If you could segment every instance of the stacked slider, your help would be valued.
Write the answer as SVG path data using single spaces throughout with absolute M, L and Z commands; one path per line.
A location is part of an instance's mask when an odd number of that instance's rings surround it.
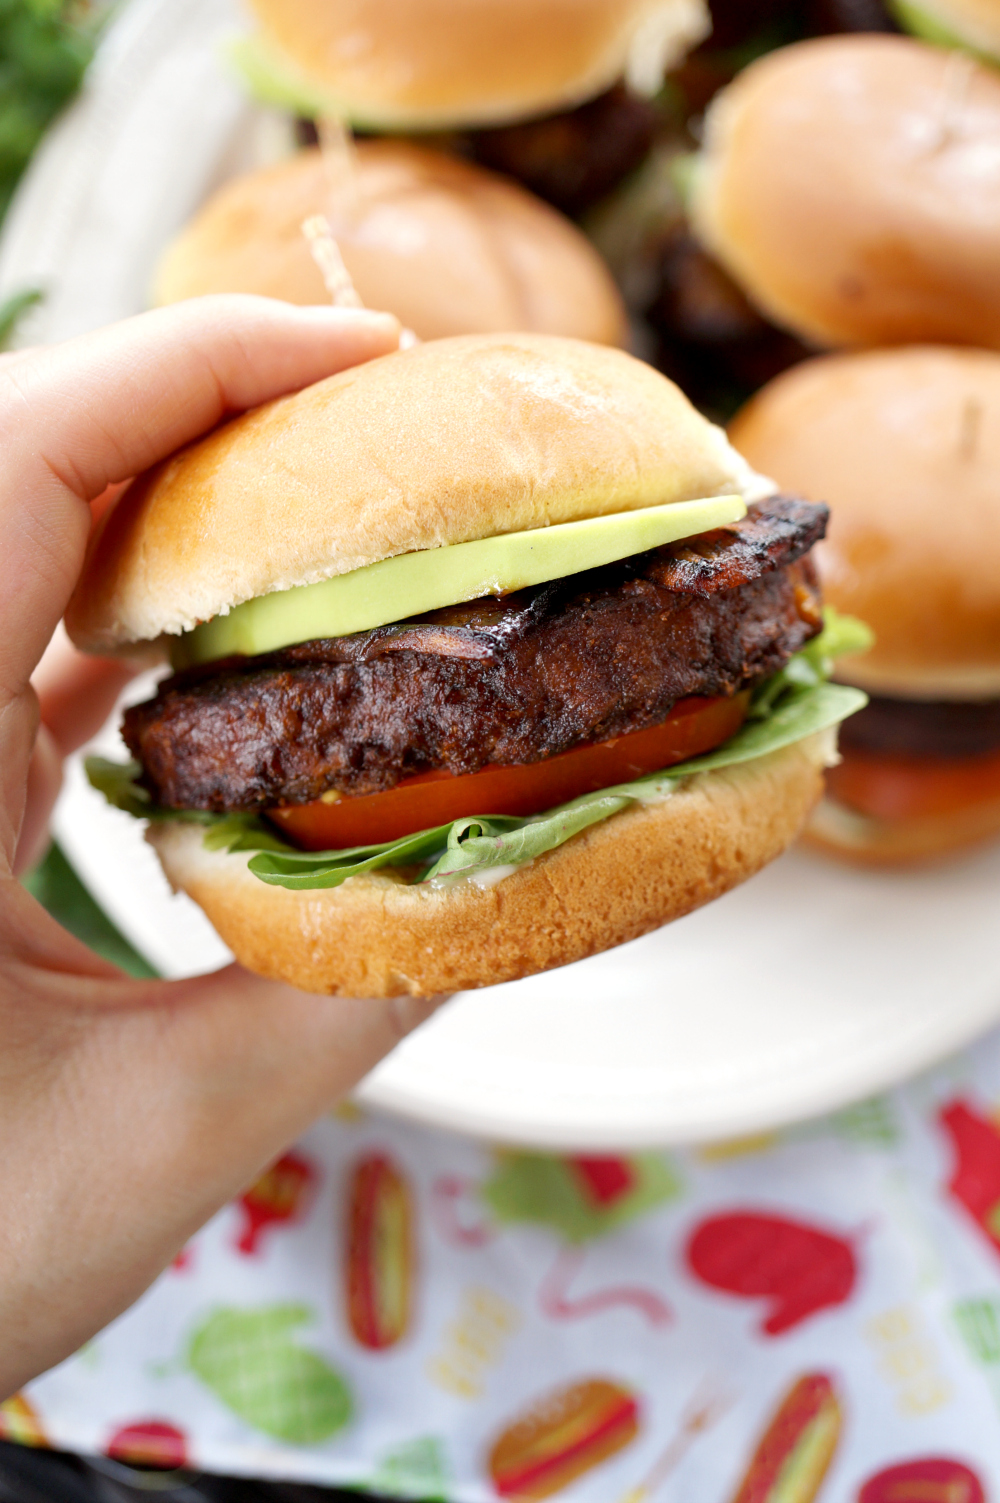
M 713 101 L 692 183 L 692 220 L 703 241 L 767 316 L 815 347 L 861 347 L 870 352 L 808 360 L 770 382 L 742 411 L 731 428 L 736 443 L 782 485 L 832 505 L 832 528 L 816 559 L 830 601 L 862 615 L 876 631 L 875 647 L 840 670 L 874 696 L 842 741 L 843 762 L 829 774 L 827 797 L 810 825 L 812 839 L 829 851 L 866 862 L 889 863 L 940 856 L 1000 832 L 1000 597 L 995 586 L 991 547 L 1000 514 L 994 479 L 1000 359 L 1000 286 L 994 273 L 1000 252 L 1000 75 L 968 55 L 904 37 L 823 38 L 778 50 L 749 67 Z

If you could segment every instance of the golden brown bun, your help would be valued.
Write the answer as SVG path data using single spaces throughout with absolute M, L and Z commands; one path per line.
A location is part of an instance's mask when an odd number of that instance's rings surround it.
M 605 89 L 624 72 L 649 92 L 656 92 L 665 71 L 711 30 L 705 0 L 423 0 L 418 4 L 387 0 L 250 0 L 266 44 L 279 67 L 298 77 L 305 89 L 328 100 L 328 113 L 377 127 L 431 128 L 500 122 L 576 103 Z
M 369 362 L 239 417 L 140 478 L 105 518 L 65 617 L 70 636 L 84 650 L 107 652 L 190 628 L 247 599 L 331 577 L 390 556 L 580 518 L 736 491 L 746 494 L 752 479 L 721 433 L 704 420 L 675 386 L 649 366 L 617 349 L 536 334 L 470 336 L 430 343 Z
M 860 36 L 820 38 L 773 52 L 744 71 L 714 102 L 707 118 L 705 155 L 692 202 L 693 222 L 703 241 L 772 319 L 821 344 L 880 344 L 933 341 L 1000 347 L 1000 73 L 965 58 L 902 36 Z
M 329 175 L 319 149 L 309 149 L 270 167 L 240 176 L 220 189 L 167 250 L 157 269 L 153 296 L 160 304 L 209 293 L 253 293 L 301 304 L 327 303 L 330 298 L 300 228 L 304 219 L 321 212 L 330 217 L 349 274 L 365 306 L 391 311 L 423 340 L 491 331 L 532 330 L 621 345 L 627 334 L 625 310 L 608 270 L 589 243 L 570 221 L 513 183 L 454 157 L 406 143 L 384 140 L 356 142 L 358 212 L 351 214 L 335 202 Z
M 153 825 L 148 833 L 172 885 L 197 901 L 242 965 L 308 991 L 358 996 L 419 995 L 491 985 L 564 965 L 623 943 L 694 910 L 744 881 L 787 848 L 820 795 L 830 739 L 825 733 L 740 766 L 693 777 L 667 800 L 621 812 L 485 889 L 468 880 L 442 890 L 398 884 L 386 875 L 367 875 L 329 890 L 293 891 L 267 886 L 247 871 L 248 855 L 205 852 L 199 827 L 178 822 Z
M 863 618 L 875 631 L 876 645 L 865 657 L 842 660 L 837 673 L 874 692 L 929 699 L 1000 696 L 1000 354 L 959 348 L 918 347 L 820 358 L 792 368 L 765 387 L 734 420 L 730 436 L 752 464 L 772 474 L 782 488 L 832 505 L 828 539 L 815 550 L 826 597 L 837 609 Z
M 948 858 L 961 851 L 986 842 L 1000 835 L 1000 799 L 985 800 L 950 813 L 886 820 L 866 816 L 826 797 L 816 806 L 807 826 L 803 840 L 808 846 L 852 863 L 870 866 L 893 866 L 927 863 Z

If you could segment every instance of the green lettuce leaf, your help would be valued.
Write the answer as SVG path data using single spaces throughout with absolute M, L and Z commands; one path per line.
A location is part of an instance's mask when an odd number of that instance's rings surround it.
M 113 806 L 135 817 L 158 822 L 169 820 L 199 824 L 206 827 L 203 843 L 207 850 L 250 850 L 291 849 L 262 819 L 252 814 L 236 813 L 217 814 L 202 810 L 175 810 L 154 804 L 148 791 L 141 785 L 142 766 L 137 760 L 120 763 L 96 756 L 85 759 L 85 769 L 89 782 Z
M 836 659 L 869 651 L 874 643 L 874 635 L 869 627 L 857 618 L 842 615 L 828 606 L 824 611 L 824 625 L 822 631 L 788 661 L 785 667 L 760 686 L 754 693 L 749 714 L 750 719 L 765 719 L 777 704 L 798 690 L 817 687 L 831 677 Z
M 264 883 L 296 890 L 332 888 L 352 877 L 387 867 L 405 872 L 411 881 L 443 883 L 492 869 L 522 865 L 559 846 L 591 826 L 635 804 L 665 799 L 688 777 L 754 760 L 839 723 L 865 705 L 866 697 L 860 690 L 827 682 L 835 657 L 868 650 L 873 636 L 862 623 L 827 610 L 823 631 L 755 693 L 746 723 L 732 738 L 711 752 L 643 778 L 583 796 L 544 813 L 526 817 L 475 815 L 388 842 L 333 851 L 305 852 L 289 846 L 261 819 L 252 815 L 169 810 L 157 807 L 138 781 L 142 771 L 138 763 L 116 764 L 101 758 L 87 759 L 88 779 L 115 806 L 141 819 L 183 819 L 205 825 L 204 845 L 211 850 L 252 851 L 248 869 Z
M 123 763 L 118 763 L 102 757 L 92 756 L 85 760 L 85 769 L 90 784 L 103 795 L 109 804 L 135 817 L 151 819 L 156 818 L 160 812 L 153 804 L 149 792 L 137 782 L 143 771 L 140 764 L 134 760 Z

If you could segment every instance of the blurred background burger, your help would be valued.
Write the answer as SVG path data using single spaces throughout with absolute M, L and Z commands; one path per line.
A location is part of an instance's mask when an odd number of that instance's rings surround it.
M 709 32 L 711 24 L 704 0 L 428 0 L 419 6 L 403 6 L 387 0 L 249 0 L 259 31 L 239 47 L 239 58 L 259 92 L 306 115 L 343 119 L 370 130 L 431 129 L 493 124 L 530 117 L 591 98 L 623 76 L 640 92 L 655 94 L 666 72 Z
M 827 795 L 811 823 L 811 840 L 827 851 L 873 864 L 937 857 L 1000 833 L 1000 409 L 1000 355 L 979 349 L 919 346 L 820 358 L 799 365 L 770 384 L 739 414 L 730 431 L 748 460 L 800 494 L 827 499 L 833 512 L 828 538 L 816 551 L 826 598 L 839 609 L 855 612 L 870 624 L 877 638 L 871 651 L 839 664 L 837 675 L 868 690 L 870 705 L 845 725 L 840 744 L 843 761 L 828 774 Z
M 518 330 L 561 334 L 613 345 L 627 342 L 625 307 L 607 268 L 585 237 L 568 219 L 515 184 L 476 165 L 408 141 L 367 138 L 347 147 L 343 161 L 312 146 L 265 168 L 235 178 L 220 189 L 162 256 L 152 294 L 161 304 L 210 292 L 250 292 L 303 304 L 328 302 L 328 293 L 302 233 L 303 220 L 320 213 L 327 217 L 357 292 L 367 306 L 392 311 L 423 340 L 464 333 Z
M 705 147 L 692 173 L 691 216 L 697 236 L 767 315 L 798 337 L 825 346 L 937 341 L 1000 346 L 1000 153 L 1000 76 L 966 57 L 899 37 L 822 38 L 777 51 L 746 69 L 713 103 L 705 120 Z

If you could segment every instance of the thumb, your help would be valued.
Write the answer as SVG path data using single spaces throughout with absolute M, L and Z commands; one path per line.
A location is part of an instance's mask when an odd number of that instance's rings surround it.
M 444 999 L 404 997 L 381 999 L 322 996 L 301 992 L 279 982 L 263 979 L 234 965 L 210 976 L 150 987 L 156 1001 L 169 1004 L 172 1065 L 186 1091 L 197 1081 L 205 1110 L 236 1111 L 232 1126 L 250 1141 L 257 1131 L 268 1132 L 282 1146 L 353 1086 L 409 1032 L 428 1017 Z

